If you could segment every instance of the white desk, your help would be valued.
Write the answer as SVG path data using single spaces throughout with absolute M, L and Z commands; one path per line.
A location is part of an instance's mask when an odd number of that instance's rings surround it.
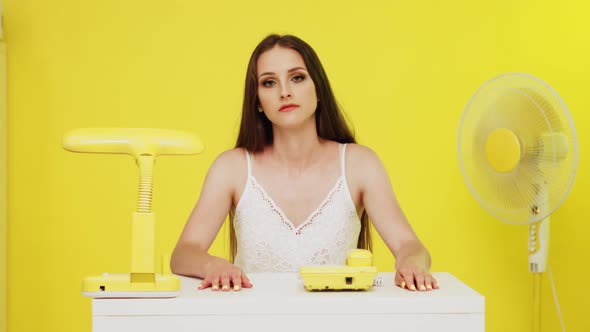
M 263 273 L 248 275 L 255 287 L 237 292 L 214 292 L 210 289 L 196 290 L 200 280 L 181 276 L 182 288 L 179 297 L 171 299 L 92 299 L 93 332 L 140 331 L 144 332 L 201 331 L 345 331 L 359 331 L 371 329 L 375 331 L 434 331 L 477 332 L 484 331 L 484 297 L 448 273 L 434 273 L 435 278 L 439 281 L 440 289 L 428 292 L 412 292 L 396 287 L 393 282 L 393 273 L 380 273 L 379 277 L 383 278 L 383 284 L 364 292 L 307 292 L 297 274 L 283 273 Z

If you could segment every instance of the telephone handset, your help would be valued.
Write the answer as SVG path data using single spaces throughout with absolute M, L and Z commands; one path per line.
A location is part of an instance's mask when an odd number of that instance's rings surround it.
M 300 275 L 303 279 L 304 285 L 307 290 L 366 290 L 373 286 L 375 278 L 378 272 L 376 266 L 373 266 L 373 257 L 370 251 L 363 249 L 353 249 L 348 252 L 347 257 L 346 265 L 340 266 L 309 266 L 300 268 Z

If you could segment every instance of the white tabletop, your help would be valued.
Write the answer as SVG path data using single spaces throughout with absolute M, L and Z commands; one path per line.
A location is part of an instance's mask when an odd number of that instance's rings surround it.
M 201 280 L 181 276 L 181 292 L 178 297 L 170 299 L 93 299 L 93 316 L 127 316 L 140 315 L 144 316 L 187 315 L 193 316 L 222 314 L 227 315 L 242 315 L 246 314 L 263 315 L 275 314 L 288 315 L 293 313 L 302 314 L 408 314 L 418 313 L 423 314 L 433 313 L 440 314 L 484 314 L 484 297 L 449 273 L 444 272 L 432 273 L 439 283 L 440 289 L 424 292 L 401 289 L 394 284 L 394 273 L 381 273 L 377 276 L 383 280 L 382 286 L 375 286 L 367 291 L 333 291 L 311 292 L 306 290 L 297 273 L 268 273 L 248 274 L 254 288 L 227 292 L 213 291 L 209 288 L 204 290 L 196 290 Z

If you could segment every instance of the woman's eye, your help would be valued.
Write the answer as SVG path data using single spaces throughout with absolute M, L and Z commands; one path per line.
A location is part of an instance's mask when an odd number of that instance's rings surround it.
M 276 83 L 274 81 L 270 80 L 265 80 L 267 81 L 263 81 L 262 84 L 263 86 L 268 87 L 272 86 Z
M 305 76 L 303 75 L 296 75 L 294 76 L 293 76 L 292 80 L 296 82 L 299 82 L 304 80 L 305 78 Z

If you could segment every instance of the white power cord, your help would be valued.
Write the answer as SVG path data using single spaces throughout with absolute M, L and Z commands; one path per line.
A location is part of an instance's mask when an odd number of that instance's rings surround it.
M 560 308 L 556 290 L 552 272 L 551 267 L 548 263 L 548 269 L 552 291 L 557 312 L 561 327 L 562 331 L 564 332 L 566 331 L 562 315 Z

